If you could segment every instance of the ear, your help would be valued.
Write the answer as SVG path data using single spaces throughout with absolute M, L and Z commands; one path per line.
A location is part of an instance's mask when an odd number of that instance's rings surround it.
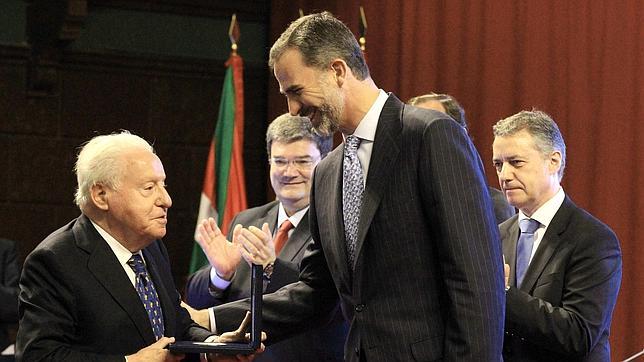
M 553 151 L 550 156 L 549 161 L 549 168 L 551 173 L 553 174 L 557 174 L 562 165 L 562 157 L 560 152 L 558 151 Z
M 340 88 L 344 83 L 350 70 L 347 64 L 343 60 L 338 58 L 331 62 L 331 67 L 336 83 Z
M 108 190 L 104 185 L 100 184 L 94 184 L 90 189 L 90 195 L 92 203 L 99 209 L 105 211 L 109 210 L 108 195 Z

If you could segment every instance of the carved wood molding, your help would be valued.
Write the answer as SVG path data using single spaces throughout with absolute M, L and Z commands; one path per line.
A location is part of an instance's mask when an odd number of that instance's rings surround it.
M 270 0 L 237 0 L 233 1 L 211 0 L 88 0 L 90 8 L 95 7 L 107 7 L 126 10 L 150 11 L 154 12 L 220 18 L 230 18 L 231 14 L 236 13 L 239 20 L 243 22 L 266 22 L 269 16 L 270 6 Z
M 87 0 L 32 0 L 28 2 L 26 18 L 27 22 L 27 37 L 31 50 L 27 75 L 27 96 L 32 97 L 42 97 L 57 96 L 59 92 L 59 76 L 58 71 L 63 50 L 68 44 L 79 37 L 87 14 Z
M 142 74 L 177 77 L 223 77 L 225 66 L 225 60 L 220 60 L 196 58 L 169 56 L 158 56 L 113 52 L 75 52 L 67 51 L 61 61 L 65 70 L 83 70 L 90 69 L 102 72 L 112 72 Z M 245 77 L 266 77 L 268 73 L 268 65 L 264 62 L 244 62 Z

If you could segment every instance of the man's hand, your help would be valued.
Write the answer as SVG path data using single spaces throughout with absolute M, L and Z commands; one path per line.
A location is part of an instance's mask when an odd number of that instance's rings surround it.
M 133 355 L 126 356 L 128 362 L 174 362 L 183 360 L 185 356 L 182 354 L 174 354 L 164 348 L 169 344 L 175 341 L 175 337 L 162 337 L 156 342 L 142 349 Z
M 505 263 L 505 258 L 503 255 L 504 269 L 505 285 L 506 289 L 508 288 L 509 284 L 510 268 L 509 264 Z
M 274 246 L 272 235 L 267 223 L 263 223 L 262 229 L 252 226 L 249 229 L 243 228 L 237 238 L 237 243 L 241 246 L 239 249 L 243 258 L 250 264 L 256 264 L 265 267 L 276 260 L 276 256 Z
M 244 333 L 251 321 L 250 312 L 247 312 L 243 320 L 237 330 L 221 334 L 215 342 L 239 342 L 243 341 L 248 343 L 250 340 L 250 334 Z M 237 361 L 246 362 L 252 361 L 257 354 L 263 353 L 264 349 L 263 342 L 253 355 L 244 356 L 246 355 L 229 356 L 216 354 L 208 354 L 208 361 L 227 362 Z M 266 338 L 266 334 L 262 331 L 261 340 L 264 341 Z
M 210 319 L 209 314 L 207 309 L 198 310 L 193 308 L 181 300 L 181 306 L 186 309 L 189 313 L 191 318 L 198 324 L 204 327 L 210 331 Z
M 210 265 L 214 268 L 219 276 L 226 280 L 230 280 L 234 274 L 234 272 L 241 259 L 241 256 L 236 246 L 227 240 L 217 225 L 216 221 L 212 218 L 208 218 L 199 225 L 197 231 L 197 240 L 208 260 Z M 233 234 L 233 241 L 242 228 L 242 225 L 236 225 Z

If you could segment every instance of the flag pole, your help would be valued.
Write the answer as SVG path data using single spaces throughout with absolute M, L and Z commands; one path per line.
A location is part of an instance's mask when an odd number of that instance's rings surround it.
M 231 43 L 231 53 L 229 59 L 225 62 L 226 67 L 219 108 L 219 112 L 208 154 L 194 238 L 198 239 L 198 228 L 202 221 L 211 217 L 215 219 L 223 234 L 227 234 L 230 223 L 236 214 L 246 209 L 247 205 L 243 158 L 244 101 L 243 86 L 243 60 L 237 53 L 237 43 L 240 38 L 239 23 L 233 13 L 228 33 Z M 194 273 L 209 262 L 197 242 L 194 242 L 189 269 L 189 273 Z
M 366 51 L 366 39 L 367 27 L 367 22 L 363 6 L 360 6 L 359 11 L 360 9 L 359 35 L 360 33 L 359 41 L 360 47 L 364 54 Z

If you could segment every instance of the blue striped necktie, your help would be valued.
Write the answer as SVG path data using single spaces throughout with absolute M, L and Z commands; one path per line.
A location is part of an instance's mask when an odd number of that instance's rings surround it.
M 535 239 L 535 233 L 541 224 L 537 221 L 533 219 L 523 219 L 519 221 L 519 226 L 521 231 L 517 245 L 516 268 L 516 286 L 520 288 L 526 273 L 530 260 Z
M 133 254 L 127 263 L 133 270 L 136 276 L 135 281 L 136 290 L 144 306 L 147 313 L 155 336 L 157 340 L 163 337 L 164 329 L 164 323 L 162 310 L 154 284 L 147 271 L 144 263 L 140 254 Z

